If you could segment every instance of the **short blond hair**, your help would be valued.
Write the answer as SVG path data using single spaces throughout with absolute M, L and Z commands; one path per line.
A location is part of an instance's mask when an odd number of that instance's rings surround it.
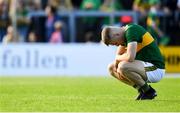
M 110 38 L 111 40 L 110 34 L 110 30 L 111 30 L 109 26 L 105 26 L 107 27 L 104 27 L 101 33 L 101 38 L 102 42 L 108 46 L 109 44 Z

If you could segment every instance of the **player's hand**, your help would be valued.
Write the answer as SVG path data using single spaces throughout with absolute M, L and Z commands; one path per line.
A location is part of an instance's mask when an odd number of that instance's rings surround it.
M 114 64 L 116 69 L 117 70 L 119 62 L 120 61 L 115 60 Z
M 118 57 L 120 56 L 118 55 L 115 56 L 115 61 L 118 62 L 119 62 Z
M 115 62 L 119 64 L 120 61 L 119 58 L 120 55 L 116 55 L 115 60 Z

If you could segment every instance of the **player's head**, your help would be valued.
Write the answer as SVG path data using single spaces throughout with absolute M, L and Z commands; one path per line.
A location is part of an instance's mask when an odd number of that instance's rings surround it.
M 107 45 L 117 45 L 117 46 L 122 44 L 123 40 L 124 31 L 123 27 L 108 26 L 104 27 L 101 33 L 101 36 L 102 42 L 106 44 Z

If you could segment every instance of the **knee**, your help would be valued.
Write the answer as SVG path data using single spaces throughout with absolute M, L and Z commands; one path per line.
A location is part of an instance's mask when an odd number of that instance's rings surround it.
M 112 75 L 114 71 L 114 67 L 115 68 L 113 63 L 109 64 L 107 68 L 108 68 L 109 73 Z
M 127 74 L 125 73 L 128 72 L 129 69 L 128 62 L 124 61 L 120 63 L 119 63 L 118 67 L 117 72 L 122 74 L 123 75 Z

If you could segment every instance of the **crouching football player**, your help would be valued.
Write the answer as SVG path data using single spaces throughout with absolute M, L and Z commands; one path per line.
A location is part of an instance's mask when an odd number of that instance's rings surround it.
M 153 37 L 144 28 L 139 25 L 133 24 L 129 24 L 127 25 L 122 27 L 108 26 L 104 27 L 101 33 L 102 41 L 104 43 L 107 45 L 114 45 L 118 46 L 114 62 L 110 63 L 108 67 L 110 74 L 119 80 L 128 85 L 132 86 L 138 90 L 139 94 L 136 99 L 137 100 L 154 99 L 157 95 L 156 91 L 149 85 L 146 83 L 154 83 L 158 82 L 162 79 L 165 74 L 165 66 L 163 58 L 157 45 Z

